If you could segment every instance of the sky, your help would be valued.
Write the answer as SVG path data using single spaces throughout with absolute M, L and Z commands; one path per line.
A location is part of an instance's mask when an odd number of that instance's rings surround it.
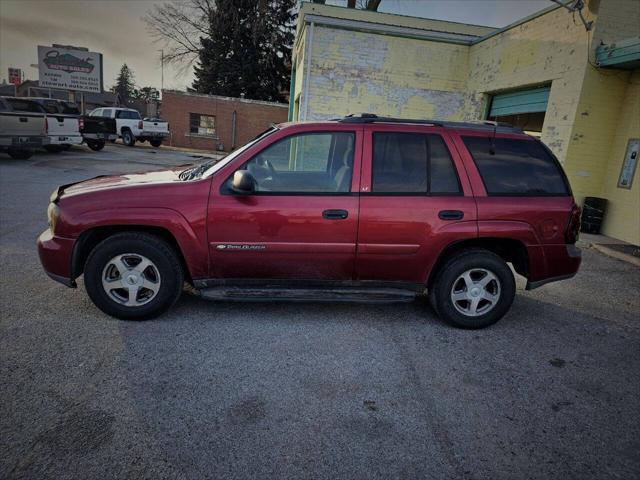
M 142 19 L 146 13 L 156 5 L 162 4 L 165 0 L 0 0 L 0 82 L 8 76 L 8 67 L 22 68 L 26 79 L 38 79 L 37 70 L 29 65 L 37 63 L 37 45 L 59 44 L 81 46 L 103 54 L 105 90 L 111 86 L 121 65 L 125 62 L 134 71 L 137 87 L 150 86 L 161 88 L 160 48 L 164 47 L 150 36 Z M 389 13 L 500 27 L 552 5 L 551 0 L 382 0 L 379 11 Z M 181 72 L 178 67 L 164 65 L 164 87 L 183 90 L 192 83 L 192 71 Z M 346 0 L 327 0 L 328 4 L 346 5 Z

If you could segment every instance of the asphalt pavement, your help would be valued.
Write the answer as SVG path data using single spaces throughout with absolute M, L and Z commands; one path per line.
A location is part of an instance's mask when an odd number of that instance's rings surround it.
M 90 303 L 80 279 L 78 290 L 69 289 L 49 279 L 41 269 L 34 243 L 45 227 L 48 196 L 59 185 L 102 174 L 140 171 L 195 161 L 193 153 L 108 145 L 99 153 L 80 147 L 57 155 L 41 153 L 23 162 L 0 153 L 0 479 L 103 479 L 107 478 L 230 479 L 640 479 L 640 268 L 587 249 L 577 278 L 526 292 L 521 278 L 512 311 L 495 326 L 481 331 L 461 331 L 441 323 L 423 300 L 408 304 L 392 305 L 211 302 L 185 294 L 168 314 L 149 322 L 126 322 L 107 317 Z

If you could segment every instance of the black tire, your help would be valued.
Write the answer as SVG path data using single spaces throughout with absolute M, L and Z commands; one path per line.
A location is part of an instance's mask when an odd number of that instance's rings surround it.
M 87 145 L 91 150 L 95 151 L 99 151 L 103 149 L 105 145 L 105 141 L 103 140 L 86 140 Z
M 122 131 L 122 135 L 123 143 L 127 146 L 133 147 L 136 143 L 136 139 L 131 130 L 127 129 L 126 129 Z
M 17 148 L 9 148 L 7 151 L 8 155 L 12 158 L 18 160 L 24 160 L 28 159 L 34 154 L 33 150 Z
M 84 270 L 85 287 L 88 294 L 95 305 L 106 314 L 120 319 L 133 320 L 140 320 L 154 318 L 165 312 L 176 302 L 180 295 L 183 287 L 184 273 L 178 255 L 171 246 L 158 237 L 145 233 L 132 232 L 116 234 L 102 241 L 91 252 L 86 262 Z M 114 257 L 124 254 L 131 254 L 144 256 L 151 261 L 159 273 L 160 277 L 160 285 L 156 295 L 149 302 L 139 306 L 127 306 L 119 303 L 110 296 L 102 285 L 102 276 L 105 269 Z
M 152 146 L 156 148 L 160 147 L 162 143 L 162 139 L 150 139 L 149 141 Z
M 59 153 L 63 151 L 63 149 L 62 145 L 47 145 L 43 148 L 49 153 Z
M 434 309 L 440 318 L 459 328 L 475 329 L 484 328 L 497 322 L 508 312 L 514 300 L 516 288 L 513 273 L 505 261 L 497 255 L 486 250 L 478 249 L 464 251 L 449 259 L 439 272 L 429 296 Z M 499 296 L 493 307 L 485 313 L 477 316 L 468 316 L 457 309 L 452 298 L 454 283 L 459 286 L 460 276 L 466 272 L 475 269 L 482 269 L 494 274 L 499 283 L 493 281 L 489 288 L 499 287 Z M 479 310 L 488 306 L 487 301 L 481 301 Z M 463 301 L 458 306 L 465 305 L 469 308 L 470 304 Z

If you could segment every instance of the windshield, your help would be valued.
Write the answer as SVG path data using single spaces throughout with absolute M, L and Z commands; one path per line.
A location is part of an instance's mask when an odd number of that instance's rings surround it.
M 255 144 L 278 130 L 277 126 L 273 126 L 268 129 L 257 136 L 251 141 L 218 161 L 213 160 L 209 162 L 205 162 L 203 165 L 207 164 L 207 168 L 203 169 L 200 175 L 204 178 L 212 175 L 221 169 Z

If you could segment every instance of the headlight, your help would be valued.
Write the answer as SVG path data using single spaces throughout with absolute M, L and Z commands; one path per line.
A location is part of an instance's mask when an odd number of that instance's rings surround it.
M 56 204 L 52 203 L 50 203 L 47 210 L 48 222 L 50 228 L 53 234 L 55 232 L 55 228 L 57 221 L 59 217 L 59 208 Z

